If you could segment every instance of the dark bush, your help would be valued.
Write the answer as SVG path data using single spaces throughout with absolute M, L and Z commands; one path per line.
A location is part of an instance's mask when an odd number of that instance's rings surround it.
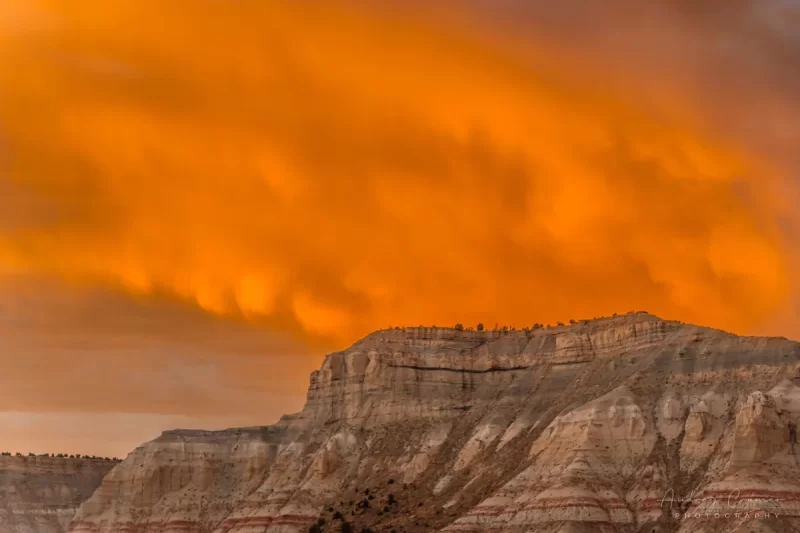
M 477 326 L 477 331 L 484 331 L 484 327 L 483 323 L 478 323 Z

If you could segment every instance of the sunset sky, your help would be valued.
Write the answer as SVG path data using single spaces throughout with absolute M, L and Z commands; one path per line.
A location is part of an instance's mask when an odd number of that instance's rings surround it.
M 435 2 L 383 0 L 0 0 L 0 450 L 123 455 L 164 429 L 265 424 L 302 407 L 309 375 L 327 352 L 345 347 L 374 329 L 397 325 L 507 324 L 519 327 L 637 310 L 741 333 L 800 337 L 800 9 L 795 1 L 600 0 Z

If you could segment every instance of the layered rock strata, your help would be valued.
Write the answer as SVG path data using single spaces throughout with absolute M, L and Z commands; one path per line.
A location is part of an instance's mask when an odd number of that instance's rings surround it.
M 74 515 L 79 505 L 88 498 L 100 484 L 103 478 L 118 462 L 100 459 L 33 456 L 4 456 L 0 457 L 0 533 L 63 533 Z
M 505 332 L 423 328 L 378 331 L 343 351 L 328 355 L 319 371 L 312 374 L 305 408 L 272 426 L 211 432 L 171 431 L 133 451 L 79 510 L 70 532 L 304 533 L 317 524 L 321 532 L 340 531 L 343 521 L 354 525 L 354 531 L 527 533 L 531 532 L 788 531 L 800 528 L 800 464 L 788 441 L 788 422 L 800 423 L 800 344 L 780 338 L 743 337 L 637 313 L 554 328 Z M 729 512 L 714 512 L 724 504 Z

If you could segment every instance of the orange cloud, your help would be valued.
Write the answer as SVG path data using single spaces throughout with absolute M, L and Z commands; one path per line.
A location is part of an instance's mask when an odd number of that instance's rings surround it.
M 787 306 L 792 292 L 791 259 L 772 212 L 781 200 L 767 193 L 756 202 L 738 194 L 741 183 L 780 182 L 781 166 L 764 163 L 770 159 L 702 126 L 691 108 L 657 108 L 622 91 L 601 90 L 580 74 L 588 65 L 533 44 L 516 54 L 485 36 L 468 35 L 455 23 L 434 27 L 418 17 L 398 17 L 346 2 L 198 2 L 191 4 L 145 0 L 86 1 L 32 0 L 24 13 L 3 3 L 0 12 L 22 22 L 0 26 L 0 144 L 6 193 L 0 200 L 0 258 L 6 271 L 50 275 L 87 284 L 112 284 L 140 294 L 170 294 L 217 314 L 240 316 L 278 328 L 345 343 L 373 329 L 398 324 L 507 323 L 519 326 L 639 309 L 743 332 L 756 329 Z

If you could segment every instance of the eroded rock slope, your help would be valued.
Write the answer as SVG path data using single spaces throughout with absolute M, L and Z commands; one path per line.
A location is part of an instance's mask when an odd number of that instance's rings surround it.
M 100 484 L 104 477 L 118 462 L 100 459 L 34 456 L 4 456 L 0 457 L 0 533 L 64 533 L 80 504 L 87 499 Z
M 171 431 L 133 451 L 78 511 L 71 532 L 305 533 L 318 524 L 321 531 L 340 531 L 345 521 L 357 532 L 530 532 L 800 531 L 800 465 L 788 442 L 788 422 L 800 423 L 800 344 L 785 339 L 742 337 L 638 313 L 534 331 L 487 332 L 418 328 L 377 331 L 344 351 L 328 355 L 319 371 L 313 373 L 305 408 L 272 426 L 211 432 Z

